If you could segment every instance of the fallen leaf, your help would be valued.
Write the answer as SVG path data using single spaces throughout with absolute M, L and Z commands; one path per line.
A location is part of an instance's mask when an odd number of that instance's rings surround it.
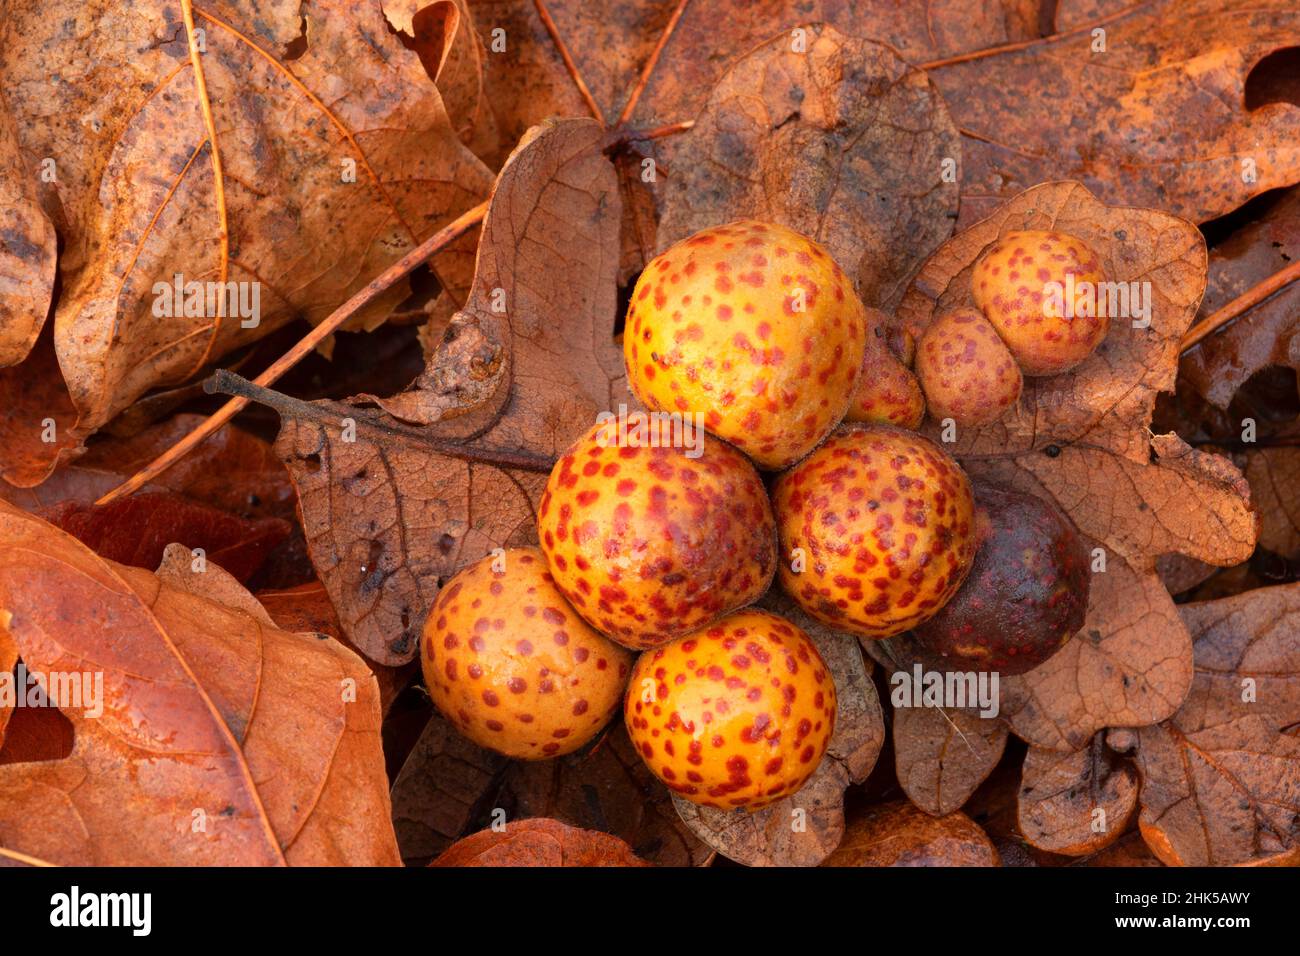
M 1073 856 L 1082 856 L 1098 852 L 1118 839 L 1128 826 L 1138 801 L 1138 779 L 1131 763 L 1108 749 L 1103 734 L 1098 734 L 1085 749 L 1069 753 L 1030 748 L 1024 760 L 1018 806 L 1019 830 L 1032 845 L 1048 852 Z
M 18 660 L 18 647 L 12 636 L 8 631 L 8 625 L 0 620 L 0 680 L 8 680 L 12 675 L 15 665 Z M 0 752 L 4 748 L 6 728 L 16 708 L 0 700 Z
M 75 435 L 77 412 L 65 387 L 54 345 L 53 323 L 47 323 L 26 359 L 18 365 L 0 369 L 0 446 L 6 450 L 0 462 L 0 477 L 8 484 L 23 488 L 40 484 L 59 462 L 74 458 L 79 442 Z
M 958 203 L 958 183 L 943 180 L 944 161 L 960 162 L 960 140 L 942 99 L 924 72 L 911 67 L 886 45 L 843 35 L 830 26 L 811 25 L 804 28 L 806 48 L 792 50 L 789 35 L 779 35 L 740 58 L 716 84 L 689 132 L 662 141 L 670 173 L 660 189 L 660 250 L 706 227 L 746 217 L 780 223 L 820 241 L 851 277 L 867 304 L 892 310 L 915 268 L 950 234 Z
M 416 51 L 405 51 L 376 4 L 360 6 L 326 0 L 308 5 L 275 1 L 246 12 L 230 6 L 196 8 L 190 25 L 177 5 L 135 5 L 128 17 L 115 7 L 89 8 L 79 3 L 9 5 L 0 66 L 22 154 L 57 158 L 55 187 L 61 215 L 60 296 L 53 319 L 59 363 L 78 416 L 74 437 L 83 439 L 152 387 L 184 381 L 221 356 L 299 317 L 318 322 L 392 262 L 486 195 L 490 171 L 462 144 Z M 157 284 L 170 285 L 179 274 L 184 282 L 242 282 L 248 307 L 254 287 L 259 291 L 258 320 L 247 314 L 217 318 L 215 304 L 202 315 L 156 316 Z M 406 293 L 397 286 L 354 322 L 374 324 Z M 190 36 L 200 28 L 202 53 L 190 50 Z
M 1139 825 L 1144 838 L 1159 860 L 1169 865 L 1212 866 L 1239 865 L 1295 865 L 1300 859 L 1300 738 L 1281 732 L 1300 722 L 1300 654 L 1294 638 L 1300 618 L 1300 583 L 1254 590 L 1232 598 L 1182 606 L 1180 610 L 1195 638 L 1195 677 L 1185 703 L 1168 721 L 1122 734 L 1125 747 L 1132 747 L 1141 782 Z
M 1079 859 L 1068 865 L 1075 866 L 1118 868 L 1123 867 L 1159 867 L 1164 866 L 1150 850 L 1139 832 L 1135 830 L 1122 836 L 1119 840 L 1098 852 Z
M 1300 283 L 1294 283 L 1282 289 L 1190 350 L 1181 360 L 1180 375 L 1205 400 L 1217 408 L 1227 409 L 1239 389 L 1257 372 L 1274 364 L 1300 370 Z M 1232 234 L 1210 252 L 1208 285 L 1200 316 L 1208 316 L 1261 281 L 1300 260 L 1300 187 L 1286 191 L 1262 216 Z
M 1199 222 L 1225 214 L 1260 193 L 1300 181 L 1300 106 L 1277 102 L 1246 110 L 1245 83 L 1251 68 L 1269 52 L 1300 43 L 1300 16 L 1290 0 L 1158 0 L 1124 7 L 1088 23 L 1076 21 L 1068 34 L 923 64 L 942 93 L 963 135 L 963 224 L 976 221 L 1025 188 L 1047 179 L 1077 179 L 1106 201 L 1158 207 Z
M 932 816 L 943 816 L 962 807 L 1001 759 L 1007 739 L 1007 727 L 1004 721 L 980 717 L 960 711 L 926 707 L 895 707 L 893 711 L 893 738 L 897 779 L 912 803 Z
M 682 820 L 700 839 L 731 860 L 750 866 L 816 866 L 838 847 L 844 834 L 844 790 L 851 784 L 862 783 L 870 775 L 886 739 L 883 717 L 871 671 L 853 637 L 830 629 L 808 617 L 783 593 L 774 588 L 761 602 L 765 608 L 780 614 L 805 631 L 817 647 L 834 678 L 838 702 L 836 723 L 826 754 L 814 774 L 798 792 L 758 811 L 723 811 L 696 805 L 675 794 L 672 799 Z
M 39 170 L 31 167 L 21 151 L 13 118 L 4 97 L 0 95 L 0 367 L 15 365 L 22 361 L 32 349 L 45 322 L 52 298 L 57 259 L 57 239 L 54 227 L 41 205 L 38 187 L 41 181 Z
M 960 811 L 941 817 L 932 817 L 905 800 L 872 806 L 849 824 L 842 843 L 823 865 L 833 867 L 911 867 L 944 866 L 986 867 L 1000 865 L 996 850 L 982 829 Z
M 335 641 L 279 632 L 248 615 L 170 585 L 154 574 L 105 561 L 68 535 L 6 504 L 0 503 L 0 609 L 27 667 L 40 673 L 102 675 L 102 713 L 64 701 L 61 708 L 76 728 L 72 754 L 63 760 L 0 767 L 0 845 L 9 851 L 64 865 L 374 865 L 398 863 L 379 739 L 378 691 L 361 661 Z
M 270 552 L 290 534 L 290 524 L 277 518 L 247 520 L 167 492 L 137 494 L 102 505 L 80 505 L 68 502 L 43 512 L 39 516 L 81 541 L 102 557 L 122 564 L 149 569 L 156 567 L 169 543 L 176 542 L 203 552 L 202 560 L 223 566 L 240 581 L 246 581 L 258 569 Z
M 291 588 L 260 590 L 254 595 L 279 629 L 295 633 L 308 632 L 328 635 L 356 652 L 361 653 L 346 637 L 326 590 L 318 580 Z M 417 669 L 414 664 L 398 667 L 369 664 L 379 686 L 382 713 L 388 715 L 396 696 L 414 680 Z
M 1025 191 L 986 220 L 949 239 L 921 268 L 898 309 L 897 324 L 918 338 L 936 314 L 971 303 L 970 275 L 977 258 L 1005 232 L 1024 229 L 1055 229 L 1081 238 L 1100 256 L 1108 281 L 1149 283 L 1150 325 L 1142 329 L 1118 318 L 1095 353 L 1068 374 L 1027 380 L 1019 408 L 991 426 L 961 429 L 949 447 L 972 477 L 1052 499 L 1069 515 L 1091 548 L 1102 548 L 1106 571 L 1093 574 L 1088 616 L 1081 631 L 1042 666 L 1002 682 L 1002 715 L 1015 733 L 1038 748 L 1080 750 L 1102 727 L 1152 724 L 1174 714 L 1191 680 L 1190 638 L 1155 570 L 1156 559 L 1173 551 L 1222 567 L 1244 561 L 1253 550 L 1256 530 L 1246 482 L 1227 458 L 1192 450 L 1174 435 L 1152 436 L 1149 428 L 1157 391 L 1173 389 L 1180 339 L 1195 311 L 1204 284 L 1205 252 L 1200 232 L 1184 220 L 1155 211 L 1104 205 L 1077 183 L 1049 183 Z M 940 441 L 939 424 L 930 421 L 922 432 Z
M 1288 559 L 1300 559 L 1300 448 L 1285 446 L 1263 447 L 1245 453 L 1244 475 L 1249 483 L 1260 521 L 1259 546 Z
M 631 848 L 620 840 L 607 834 L 575 828 L 555 820 L 529 819 L 503 825 L 502 831 L 486 830 L 461 840 L 429 865 L 435 867 L 639 867 L 650 865 L 636 857 Z

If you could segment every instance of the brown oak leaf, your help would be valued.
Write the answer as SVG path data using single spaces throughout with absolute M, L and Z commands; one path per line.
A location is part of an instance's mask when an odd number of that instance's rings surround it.
M 1138 801 L 1138 779 L 1132 765 L 1107 748 L 1103 734 L 1097 734 L 1085 749 L 1068 753 L 1030 748 L 1024 761 L 1018 801 L 1018 829 L 1031 844 L 1045 851 L 1072 856 L 1082 856 L 1098 852 L 1118 839 L 1128 826 Z
M 505 824 L 500 831 L 489 829 L 465 838 L 429 864 L 434 867 L 641 867 L 650 865 L 637 857 L 629 846 L 617 838 L 604 833 L 576 828 L 555 820 L 536 818 Z
M 0 849 L 51 863 L 70 865 L 377 865 L 398 863 L 379 737 L 380 715 L 377 688 L 362 661 L 334 640 L 278 631 L 244 607 L 231 607 L 174 585 L 175 579 L 103 560 L 73 538 L 6 503 L 0 507 L 0 618 L 31 671 L 102 678 L 102 693 L 62 700 L 59 707 L 75 726 L 74 746 L 67 759 L 0 766 Z M 186 564 L 191 587 L 204 587 Z
M 871 806 L 849 824 L 842 843 L 823 865 L 834 867 L 914 867 L 945 866 L 984 867 L 1000 865 L 998 854 L 989 838 L 980 827 L 959 811 L 940 817 L 932 817 L 905 800 Z
M 1300 182 L 1300 106 L 1273 102 L 1248 111 L 1244 86 L 1251 68 L 1269 52 L 1300 43 L 1300 17 L 1292 0 L 1157 0 L 1111 11 L 1094 21 L 1074 21 L 1068 34 L 921 63 L 938 86 L 963 134 L 962 223 L 974 222 L 1023 189 L 1046 179 L 1078 179 L 1108 202 L 1155 206 L 1200 222 L 1220 216 L 1267 190 Z
M 1294 638 L 1300 621 L 1300 583 L 1253 590 L 1231 598 L 1181 606 L 1180 610 L 1195 639 L 1195 677 L 1185 703 L 1168 721 L 1122 734 L 1124 749 L 1132 748 L 1141 778 L 1140 830 L 1154 854 L 1168 865 L 1293 865 L 1300 860 L 1300 739 L 1290 732 L 1300 720 L 1300 650 Z
M 698 806 L 676 795 L 672 797 L 682 821 L 701 839 L 728 858 L 750 866 L 816 866 L 839 846 L 845 833 L 844 808 L 845 788 L 867 780 L 885 742 L 883 715 L 870 668 L 853 638 L 832 630 L 809 618 L 783 593 L 773 589 L 761 603 L 803 629 L 815 643 L 835 680 L 838 702 L 836 725 L 826 753 L 814 774 L 798 792 L 758 811 L 724 811 Z
M 959 162 L 961 143 L 941 97 L 924 72 L 911 67 L 886 45 L 841 34 L 832 27 L 816 24 L 800 28 L 806 35 L 797 51 L 784 33 L 746 54 L 719 80 L 688 133 L 662 141 L 670 173 L 660 187 L 660 249 L 707 227 L 743 217 L 782 223 L 820 241 L 852 278 L 867 304 L 892 309 L 916 266 L 950 234 L 958 200 L 957 180 L 943 180 L 944 161 Z
M 1007 741 L 1007 727 L 1005 722 L 959 711 L 928 707 L 895 707 L 893 711 L 893 738 L 896 772 L 899 784 L 915 806 L 934 816 L 944 816 L 962 807 L 1001 759 Z
M 1001 234 L 1020 229 L 1056 229 L 1082 238 L 1100 257 L 1108 280 L 1149 289 L 1150 320 L 1116 318 L 1105 341 L 1089 359 L 1067 374 L 1027 380 L 1019 407 L 993 425 L 959 430 L 950 448 L 971 476 L 1053 499 L 1071 518 L 1106 571 L 1093 573 L 1088 615 L 1082 630 L 1047 662 L 1029 673 L 1002 681 L 1002 714 L 1015 733 L 1035 746 L 1056 750 L 1081 749 L 1100 728 L 1157 723 L 1178 709 L 1192 677 L 1189 636 L 1154 568 L 1159 556 L 1175 551 L 1221 567 L 1244 561 L 1254 548 L 1256 529 L 1246 481 L 1226 458 L 1193 450 L 1174 435 L 1152 436 L 1149 427 L 1157 391 L 1173 389 L 1179 342 L 1194 313 L 1205 282 L 1205 248 L 1199 232 L 1187 221 L 1152 210 L 1106 206 L 1077 183 L 1048 183 L 1025 191 L 984 221 L 952 237 L 924 264 L 906 293 L 896 316 L 899 325 L 918 337 L 938 313 L 971 303 L 970 276 L 975 261 Z M 938 441 L 943 437 L 938 422 L 922 429 Z
M 54 190 L 60 215 L 59 297 L 52 322 L 59 364 L 78 417 L 71 439 L 82 440 L 152 387 L 184 381 L 226 353 L 298 318 L 318 321 L 435 230 L 481 200 L 492 183 L 489 169 L 463 145 L 417 52 L 405 50 L 377 4 L 358 5 L 329 0 L 269 0 L 252 10 L 226 4 L 186 6 L 135 1 L 127 7 L 16 3 L 6 7 L 0 69 L 23 156 L 56 158 Z M 180 282 L 243 282 L 247 308 L 256 288 L 259 315 L 220 316 L 215 302 L 201 314 L 157 315 L 158 284 L 170 284 Z M 405 293 L 398 286 L 353 321 L 366 326 L 379 321 Z M 36 403 L 24 403 L 27 429 L 39 433 L 45 413 Z M 52 82 L 72 62 L 79 64 L 74 81 Z M 45 445 L 48 468 L 60 446 Z

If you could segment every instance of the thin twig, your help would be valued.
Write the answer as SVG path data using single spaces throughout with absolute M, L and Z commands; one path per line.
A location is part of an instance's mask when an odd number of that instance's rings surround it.
M 1137 3 L 1108 15 L 1065 32 L 1001 45 L 968 52 L 919 64 L 920 69 L 929 71 L 957 64 L 1023 50 L 1038 44 L 1049 45 L 1063 41 L 1126 17 L 1145 7 L 1146 3 Z
M 617 143 L 622 144 L 633 142 L 643 142 L 680 134 L 689 131 L 695 124 L 695 120 L 684 120 L 647 129 L 631 129 L 620 132 L 617 137 Z
M 434 254 L 479 224 L 487 213 L 488 200 L 466 212 L 413 249 L 365 286 L 310 331 L 290 350 L 253 380 L 256 385 L 270 386 L 315 349 L 317 345 L 360 310 L 407 275 Z M 179 441 L 121 485 L 102 496 L 95 504 L 105 504 L 138 490 L 177 462 L 225 424 L 247 405 L 247 399 L 235 397 Z
M 621 126 L 629 120 L 642 94 L 646 88 L 663 50 L 667 44 L 690 0 L 679 0 L 679 1 L 641 72 L 639 77 L 619 117 L 616 125 Z
M 223 369 L 215 372 L 203 385 L 207 393 L 224 393 L 264 405 L 277 411 L 282 418 L 313 422 L 319 425 L 329 424 L 342 430 L 342 417 L 351 417 L 359 434 L 368 435 L 387 447 L 396 439 L 419 444 L 442 456 L 530 472 L 549 473 L 554 466 L 555 459 L 520 450 L 435 438 L 424 429 L 398 422 L 372 419 L 351 406 L 334 406 L 309 402 L 260 386 L 232 372 Z
M 1300 260 L 1272 275 L 1221 307 L 1186 332 L 1180 344 L 1180 351 L 1186 353 L 1207 337 L 1293 282 L 1300 280 Z
M 575 62 L 569 52 L 554 21 L 542 0 L 534 0 L 534 5 L 541 20 L 557 49 L 570 76 L 593 116 L 600 122 L 603 128 L 607 125 L 603 113 L 582 77 Z

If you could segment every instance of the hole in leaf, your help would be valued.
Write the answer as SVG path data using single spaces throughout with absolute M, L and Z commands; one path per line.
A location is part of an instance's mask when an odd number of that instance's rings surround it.
M 1277 50 L 1262 58 L 1251 70 L 1247 77 L 1245 87 L 1245 102 L 1248 110 L 1255 110 L 1271 103 L 1288 103 L 1300 106 L 1300 47 L 1290 47 Z

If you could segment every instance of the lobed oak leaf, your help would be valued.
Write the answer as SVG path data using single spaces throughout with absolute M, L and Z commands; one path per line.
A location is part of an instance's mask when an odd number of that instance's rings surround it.
M 960 140 L 941 97 L 924 72 L 911 67 L 886 45 L 843 35 L 831 26 L 812 24 L 798 27 L 805 37 L 797 50 L 783 33 L 745 54 L 717 81 L 690 131 L 663 141 L 663 153 L 671 172 L 661 187 L 659 245 L 662 249 L 706 227 L 741 218 L 778 222 L 820 241 L 851 277 L 867 304 L 892 309 L 917 265 L 950 234 L 958 200 L 958 182 L 944 177 L 945 161 L 955 170 L 960 158 Z
M 68 865 L 377 865 L 398 863 L 380 746 L 378 694 L 370 674 L 356 656 L 332 640 L 281 631 L 269 625 L 247 595 L 235 607 L 205 597 L 205 577 L 173 562 L 158 575 L 104 560 L 71 537 L 5 503 L 0 503 L 0 616 L 29 670 L 49 674 L 87 675 L 102 680 L 102 713 L 93 699 L 58 701 L 76 733 L 67 759 L 0 766 L 0 845 L 6 853 Z
M 896 325 L 918 337 L 938 313 L 971 304 L 970 273 L 982 252 L 1008 231 L 1051 228 L 1082 238 L 1100 257 L 1107 280 L 1149 290 L 1149 319 L 1118 318 L 1095 353 L 1068 374 L 1027 380 L 1019 407 L 993 425 L 960 430 L 949 448 L 973 478 L 1051 498 L 1069 515 L 1093 551 L 1094 570 L 1088 614 L 1083 629 L 1047 662 L 1026 674 L 1002 681 L 1002 714 L 1016 734 L 1035 746 L 1055 750 L 1079 750 L 1103 727 L 1153 724 L 1175 713 L 1191 681 L 1190 638 L 1154 568 L 1159 556 L 1174 551 L 1221 567 L 1244 561 L 1254 548 L 1256 528 L 1246 481 L 1226 458 L 1193 450 L 1174 435 L 1152 436 L 1149 427 L 1157 391 L 1173 389 L 1179 342 L 1199 303 L 1205 276 L 1204 242 L 1192 223 L 1152 210 L 1106 206 L 1077 183 L 1047 183 L 1023 192 L 986 220 L 952 237 L 922 266 L 901 301 Z M 939 423 L 930 422 L 922 431 L 941 441 Z
M 534 818 L 505 824 L 501 831 L 485 830 L 461 840 L 431 863 L 432 867 L 641 867 L 650 865 L 637 857 L 623 841 L 604 833 L 576 828 L 555 820 Z

